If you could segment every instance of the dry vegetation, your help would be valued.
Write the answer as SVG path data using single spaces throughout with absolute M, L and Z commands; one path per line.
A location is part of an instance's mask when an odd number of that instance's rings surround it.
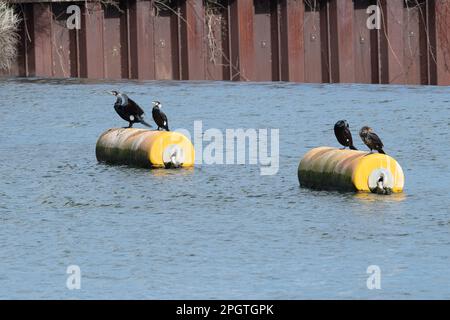
M 216 61 L 219 61 L 224 57 L 224 53 L 220 45 L 218 44 L 223 32 L 227 32 L 227 27 L 226 22 L 221 14 L 222 11 L 226 9 L 223 3 L 219 0 L 205 0 L 204 7 L 205 5 L 205 14 L 206 34 L 207 46 L 209 50 L 209 60 L 215 64 L 220 64 Z
M 9 69 L 11 65 L 15 60 L 17 55 L 17 45 L 19 41 L 18 29 L 19 27 L 20 18 L 8 4 L 2 1 L 0 3 L 0 69 Z

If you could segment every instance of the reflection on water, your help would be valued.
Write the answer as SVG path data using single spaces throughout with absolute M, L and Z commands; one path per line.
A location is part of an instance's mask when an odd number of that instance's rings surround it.
M 161 178 L 169 177 L 173 176 L 180 177 L 191 175 L 195 173 L 195 168 L 191 168 L 187 167 L 186 168 L 172 169 L 164 169 L 160 168 L 151 170 L 148 171 L 151 176 L 154 177 L 163 177 Z
M 401 202 L 406 200 L 408 196 L 404 193 L 394 193 L 387 196 L 385 195 L 380 195 L 372 193 L 360 192 L 358 192 L 353 194 L 354 199 L 355 199 L 362 202 L 362 203 L 367 202 L 369 203 L 374 202 Z
M 365 298 L 450 298 L 449 256 L 450 228 L 448 185 L 449 177 L 449 88 L 348 85 L 301 85 L 289 83 L 117 82 L 100 83 L 89 80 L 4 80 L 0 81 L 0 124 L 0 298 Z M 152 99 L 162 100 L 172 126 L 193 131 L 194 120 L 203 120 L 203 128 L 280 128 L 280 170 L 276 176 L 261 176 L 258 166 L 226 165 L 203 165 L 190 170 L 150 170 L 98 164 L 95 158 L 95 144 L 98 136 L 108 128 L 124 125 L 112 108 L 113 99 L 105 90 L 124 90 L 138 102 L 150 117 Z M 371 125 L 384 141 L 388 153 L 398 160 L 406 175 L 405 194 L 387 196 L 359 193 L 323 192 L 299 188 L 297 176 L 298 162 L 309 149 L 318 146 L 336 146 L 333 131 L 335 121 L 344 118 L 349 121 L 357 147 L 365 150 L 356 132 L 363 125 Z M 83 290 L 71 291 L 66 288 L 66 267 L 73 264 L 81 266 Z M 382 291 L 369 291 L 366 286 L 368 265 L 378 265 L 382 272 Z

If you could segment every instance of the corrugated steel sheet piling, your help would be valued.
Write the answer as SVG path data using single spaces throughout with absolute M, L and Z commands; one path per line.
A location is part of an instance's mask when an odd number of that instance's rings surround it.
M 10 0 L 23 19 L 20 31 L 21 40 L 16 62 L 9 71 L 0 70 L 0 76 L 77 77 L 98 79 L 185 80 L 286 81 L 317 83 L 373 83 L 450 85 L 450 1 L 444 0 L 192 0 L 120 0 L 117 6 L 104 6 L 97 1 L 29 0 Z M 81 30 L 67 29 L 67 7 L 74 4 L 81 8 Z M 367 8 L 372 5 L 379 5 L 381 10 L 381 30 L 368 30 L 367 25 L 368 15 Z

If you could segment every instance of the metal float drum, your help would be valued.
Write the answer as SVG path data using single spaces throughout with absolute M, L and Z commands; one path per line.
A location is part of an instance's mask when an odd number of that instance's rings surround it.
M 190 167 L 194 166 L 195 158 L 195 153 L 194 148 L 190 140 L 185 136 L 177 132 L 157 131 L 153 131 L 144 129 L 126 128 L 115 128 L 105 131 L 99 138 L 96 145 L 96 155 L 98 161 L 113 164 L 117 164 L 135 166 L 147 168 L 180 167 Z
M 352 191 L 381 192 L 388 193 L 392 192 L 397 193 L 403 191 L 405 180 L 403 170 L 396 160 L 387 155 L 375 153 L 371 154 L 367 152 L 348 150 L 344 150 L 328 147 L 321 147 L 313 149 L 306 154 L 301 161 L 298 168 L 298 176 L 301 186 L 317 189 Z

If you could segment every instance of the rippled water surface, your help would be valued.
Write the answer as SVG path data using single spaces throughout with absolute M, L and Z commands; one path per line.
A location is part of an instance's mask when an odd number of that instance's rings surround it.
M 346 85 L 248 84 L 237 83 L 131 82 L 102 83 L 69 81 L 19 80 L 2 79 L 0 86 L 0 298 L 139 298 L 234 298 L 286 299 L 297 298 L 401 298 L 450 298 L 450 216 L 449 212 L 450 88 Z M 95 157 L 95 142 L 104 129 L 125 125 L 112 109 L 114 98 L 104 92 L 113 89 L 125 91 L 143 105 L 150 117 L 150 101 L 156 99 L 162 101 L 172 127 L 193 130 L 194 120 L 203 120 L 203 128 L 280 128 L 280 170 L 276 176 L 260 176 L 259 166 L 227 165 L 201 165 L 192 170 L 147 170 L 98 164 Z M 351 124 L 358 147 L 362 148 L 356 129 L 365 124 L 373 126 L 385 142 L 387 152 L 399 161 L 406 174 L 406 192 L 398 197 L 311 191 L 299 187 L 296 169 L 303 154 L 315 146 L 336 145 L 332 128 L 335 121 L 345 117 Z M 366 271 L 369 264 L 381 267 L 382 290 L 367 290 Z M 66 268 L 70 265 L 79 265 L 82 273 L 81 290 L 68 290 Z

